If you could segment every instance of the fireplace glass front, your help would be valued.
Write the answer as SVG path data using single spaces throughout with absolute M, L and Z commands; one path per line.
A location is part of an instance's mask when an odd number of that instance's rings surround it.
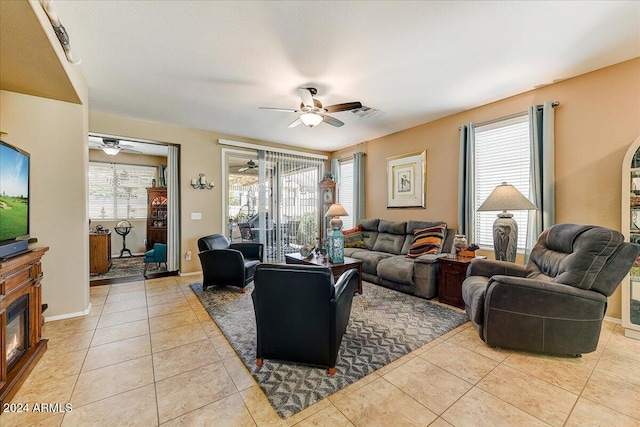
M 7 325 L 6 344 L 7 370 L 8 372 L 28 349 L 29 324 L 28 307 L 29 298 L 28 295 L 23 295 L 11 304 L 7 311 Z

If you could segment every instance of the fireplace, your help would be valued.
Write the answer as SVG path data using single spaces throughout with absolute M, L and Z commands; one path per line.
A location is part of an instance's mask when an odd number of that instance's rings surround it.
M 35 365 L 47 349 L 47 340 L 41 338 L 41 330 L 44 318 L 42 314 L 44 307 L 42 303 L 41 288 L 42 275 L 41 258 L 49 248 L 31 248 L 28 252 L 9 258 L 0 258 L 0 408 L 14 396 L 20 386 L 25 380 Z
M 29 294 L 20 297 L 13 302 L 7 309 L 6 346 L 6 363 L 8 372 L 29 348 Z

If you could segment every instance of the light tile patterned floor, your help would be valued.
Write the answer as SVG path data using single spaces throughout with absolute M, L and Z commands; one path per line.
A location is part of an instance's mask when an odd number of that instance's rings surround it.
M 92 310 L 86 317 L 46 323 L 43 336 L 50 339 L 49 348 L 11 402 L 18 403 L 70 403 L 73 411 L 65 413 L 4 413 L 0 419 L 0 426 L 204 426 L 475 426 L 639 426 L 640 419 L 640 341 L 625 338 L 620 327 L 606 322 L 597 351 L 578 359 L 547 356 L 521 352 L 500 351 L 487 347 L 467 323 L 286 420 L 280 419 L 219 330 L 187 285 L 200 278 L 192 276 L 166 278 L 91 288 Z

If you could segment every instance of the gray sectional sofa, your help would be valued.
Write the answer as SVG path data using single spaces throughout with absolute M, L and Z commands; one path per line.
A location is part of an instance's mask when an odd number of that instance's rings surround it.
M 435 255 L 431 254 L 422 255 L 416 258 L 407 258 L 406 255 L 409 251 L 413 242 L 414 230 L 432 227 L 444 223 L 419 221 L 395 222 L 378 219 L 361 220 L 362 231 L 365 248 L 345 248 L 345 255 L 362 261 L 363 280 L 380 285 L 402 292 L 429 299 L 435 297 L 438 293 L 438 267 L 437 258 L 449 252 L 455 235 L 455 230 L 447 230 L 440 254 Z

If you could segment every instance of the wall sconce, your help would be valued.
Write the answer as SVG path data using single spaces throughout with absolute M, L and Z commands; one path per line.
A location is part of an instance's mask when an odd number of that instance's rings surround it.
M 207 183 L 205 175 L 206 174 L 200 173 L 198 179 L 192 179 L 191 182 L 191 186 L 195 189 L 206 189 L 210 190 L 214 188 L 215 185 L 211 182 L 212 183 Z

